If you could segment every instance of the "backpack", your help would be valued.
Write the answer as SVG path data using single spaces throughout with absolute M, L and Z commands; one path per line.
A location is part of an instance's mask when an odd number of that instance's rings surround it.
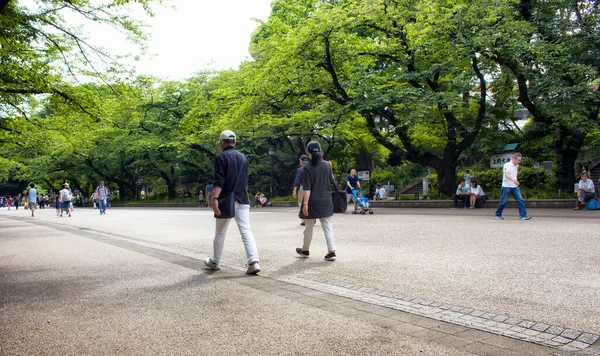
M 586 207 L 588 211 L 589 210 L 600 210 L 600 199 L 594 198 L 588 202 Z
M 65 189 L 61 191 L 61 198 L 63 202 L 70 202 L 71 199 L 69 190 Z

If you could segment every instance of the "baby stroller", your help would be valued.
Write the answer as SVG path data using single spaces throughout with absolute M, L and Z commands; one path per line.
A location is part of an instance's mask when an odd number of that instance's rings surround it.
M 356 189 L 352 191 L 353 196 L 356 198 L 356 209 L 351 213 L 354 214 L 360 214 L 365 215 L 368 211 L 368 214 L 373 214 L 373 210 L 372 210 L 368 201 L 368 198 L 364 197 L 360 191 L 360 190 Z

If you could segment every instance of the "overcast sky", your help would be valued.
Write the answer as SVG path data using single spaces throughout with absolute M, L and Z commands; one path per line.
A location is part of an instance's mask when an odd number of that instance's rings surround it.
M 209 68 L 216 69 L 234 68 L 249 57 L 248 48 L 251 34 L 259 25 L 253 18 L 267 20 L 270 10 L 271 0 L 166 0 L 162 6 L 152 6 L 156 16 L 142 18 L 146 24 L 150 26 L 149 32 L 151 37 L 148 43 L 148 52 L 136 65 L 138 74 L 152 75 L 170 79 L 185 79 L 198 71 Z
M 153 18 L 145 16 L 140 18 L 150 27 L 148 31 L 150 35 L 147 54 L 140 59 L 136 64 L 138 74 L 151 75 L 174 80 L 186 78 L 201 70 L 209 68 L 214 69 L 234 68 L 249 57 L 248 47 L 251 34 L 259 25 L 253 18 L 267 20 L 270 10 L 271 0 L 166 0 L 163 5 L 152 7 L 155 13 Z

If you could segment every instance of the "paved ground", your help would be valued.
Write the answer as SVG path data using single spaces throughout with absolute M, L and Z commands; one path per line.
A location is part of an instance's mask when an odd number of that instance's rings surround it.
M 380 209 L 372 216 L 335 215 L 338 262 L 324 262 L 325 244 L 320 229 L 314 238 L 310 260 L 296 259 L 293 250 L 302 243 L 295 209 L 255 209 L 251 217 L 265 273 L 256 278 L 242 276 L 244 254 L 239 236 L 233 225 L 227 238 L 224 270 L 213 274 L 203 271 L 199 259 L 210 253 L 214 220 L 208 210 L 112 209 L 104 217 L 89 209 L 78 209 L 72 218 L 57 218 L 51 210 L 41 210 L 33 220 L 22 210 L 9 212 L 0 209 L 0 354 L 162 354 L 248 353 L 249 344 L 253 353 L 374 354 L 528 354 L 547 354 L 571 350 L 597 354 L 595 342 L 600 328 L 600 290 L 598 217 L 595 213 L 552 210 L 531 211 L 533 221 L 518 221 L 515 211 L 506 211 L 506 221 L 494 221 L 487 211 L 419 210 Z M 476 334 L 472 327 L 518 338 L 529 333 L 539 344 L 546 336 L 559 348 L 549 349 L 487 333 Z

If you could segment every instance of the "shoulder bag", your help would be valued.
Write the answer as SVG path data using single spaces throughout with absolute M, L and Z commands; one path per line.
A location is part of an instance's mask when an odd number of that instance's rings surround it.
M 335 190 L 331 192 L 332 199 L 333 205 L 333 213 L 345 213 L 347 209 L 347 193 L 340 190 L 338 185 L 332 175 L 332 179 Z

